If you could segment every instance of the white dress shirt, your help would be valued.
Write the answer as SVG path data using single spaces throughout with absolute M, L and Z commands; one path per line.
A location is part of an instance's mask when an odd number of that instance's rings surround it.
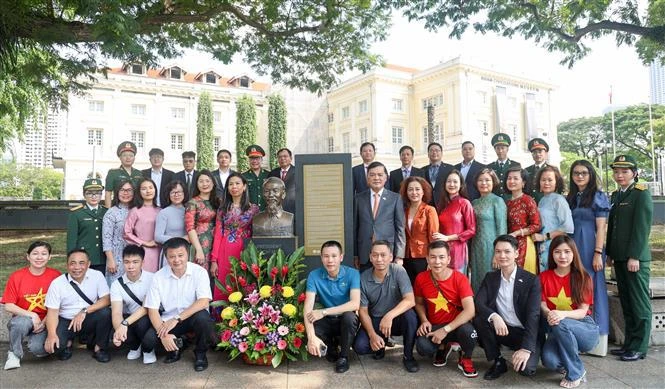
M 501 273 L 501 277 L 500 286 L 496 300 L 498 313 L 508 326 L 515 327 L 524 328 L 516 314 L 514 307 L 513 296 L 514 292 L 515 280 L 517 269 L 517 264 L 514 268 L 508 279 L 504 278 L 503 273 Z M 489 320 L 497 313 L 494 313 L 489 316 Z
M 203 298 L 212 300 L 212 296 L 210 288 L 210 280 L 207 271 L 200 266 L 188 261 L 185 273 L 179 278 L 174 274 L 169 266 L 165 266 L 154 275 L 149 291 L 144 302 L 144 307 L 150 309 L 159 309 L 161 303 L 165 311 L 160 315 L 163 321 L 171 319 L 189 307 L 197 300 Z
M 141 275 L 137 281 L 130 281 L 125 273 L 122 277 L 125 284 L 140 301 L 144 301 L 150 287 L 154 274 L 154 273 L 146 271 L 142 271 Z M 131 314 L 141 307 L 141 306 L 134 301 L 120 284 L 118 280 L 115 280 L 112 284 L 110 290 L 110 296 L 111 302 L 123 302 L 123 314 Z
M 160 192 L 162 177 L 162 169 L 158 170 L 151 169 L 151 178 L 154 182 L 156 186 L 155 200 L 158 206 L 161 206 L 160 201 Z
M 81 283 L 77 282 L 67 274 L 62 274 L 53 281 L 49 287 L 45 303 L 46 308 L 58 309 L 60 317 L 70 320 L 83 309 L 90 306 L 77 292 L 70 283 L 70 280 L 77 284 L 81 290 L 91 301 L 95 302 L 101 298 L 109 294 L 109 289 L 104 275 L 99 271 L 92 269 L 88 269 L 85 274 Z

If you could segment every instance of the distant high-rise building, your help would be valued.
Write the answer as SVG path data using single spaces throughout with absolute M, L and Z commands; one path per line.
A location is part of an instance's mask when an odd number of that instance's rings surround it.
M 650 71 L 650 88 L 651 104 L 665 104 L 665 67 L 657 60 L 653 60 L 649 67 Z
M 53 156 L 62 156 L 62 133 L 65 127 L 63 124 L 64 116 L 56 111 L 49 110 L 46 116 L 40 114 L 35 118 L 26 122 L 24 137 L 24 141 L 16 146 L 16 161 L 20 164 L 36 167 L 53 167 L 52 160 Z

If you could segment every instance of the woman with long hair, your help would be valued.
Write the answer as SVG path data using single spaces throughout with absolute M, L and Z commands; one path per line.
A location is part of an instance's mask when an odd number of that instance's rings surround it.
M 578 353 L 592 350 L 599 342 L 599 330 L 591 315 L 591 307 L 593 303 L 593 283 L 583 266 L 574 240 L 564 233 L 554 238 L 549 248 L 548 269 L 540 274 L 541 290 L 541 313 L 546 322 L 547 339 L 543 345 L 542 358 L 543 365 L 549 369 L 558 371 L 564 374 L 559 386 L 566 388 L 577 388 L 586 378 L 586 371 Z
M 163 209 L 159 213 L 157 217 L 155 229 L 155 239 L 159 244 L 163 244 L 168 240 L 174 237 L 180 237 L 189 240 L 185 227 L 184 214 L 185 216 L 185 209 L 184 205 L 188 200 L 188 194 L 183 183 L 179 179 L 169 183 L 165 189 L 166 195 L 166 199 L 163 205 Z M 160 260 L 159 269 L 165 263 L 162 255 Z
M 433 240 L 433 235 L 439 231 L 439 222 L 437 213 L 435 208 L 428 204 L 432 201 L 432 190 L 431 186 L 424 178 L 416 176 L 409 176 L 402 184 L 400 188 L 400 195 L 404 204 L 405 216 L 405 233 L 406 237 L 405 256 L 403 263 L 405 269 L 410 279 L 412 286 L 418 273 L 427 270 L 427 256 L 429 243 Z
M 517 238 L 518 242 L 519 255 L 517 259 L 517 265 L 534 274 L 538 273 L 538 264 L 536 250 L 531 235 L 541 230 L 542 226 L 537 204 L 533 198 L 523 192 L 528 178 L 525 170 L 518 167 L 513 167 L 508 169 L 504 186 L 504 193 L 510 194 L 510 198 L 507 201 L 508 230 L 509 234 Z
M 243 175 L 237 172 L 232 172 L 227 179 L 225 186 L 226 192 L 217 215 L 211 259 L 210 273 L 224 285 L 231 268 L 229 257 L 239 258 L 244 246 L 243 242 L 252 235 L 252 219 L 259 211 L 259 207 L 249 202 L 247 181 Z M 226 299 L 226 292 L 214 287 L 214 300 Z
M 122 257 L 122 252 L 127 243 L 124 238 L 124 228 L 126 219 L 130 209 L 133 205 L 134 193 L 135 189 L 131 180 L 121 179 L 114 190 L 112 203 L 112 207 L 104 214 L 102 225 L 102 240 L 103 248 L 106 258 L 106 279 L 109 286 L 118 278 L 124 274 L 124 269 Z
M 155 226 L 157 215 L 161 209 L 156 204 L 156 197 L 157 193 L 156 184 L 150 178 L 143 178 L 138 182 L 136 191 L 134 197 L 134 207 L 129 211 L 124 228 L 124 237 L 127 243 L 142 246 L 145 250 L 143 269 L 150 272 L 156 272 L 158 267 L 160 248 L 159 244 L 155 240 Z
M 476 221 L 476 234 L 471 241 L 470 252 L 471 283 L 474 291 L 478 291 L 486 274 L 493 269 L 494 248 L 493 243 L 498 236 L 507 234 L 507 208 L 504 200 L 492 192 L 499 187 L 500 182 L 494 171 L 489 168 L 483 168 L 477 173 L 474 183 L 481 197 L 476 199 L 472 203 Z
M 572 212 L 574 227 L 574 232 L 572 236 L 578 248 L 582 264 L 593 281 L 594 301 L 593 318 L 599 327 L 600 335 L 601 355 L 605 356 L 607 346 L 609 329 L 609 311 L 605 271 L 605 256 L 604 252 L 606 227 L 610 206 L 607 196 L 599 187 L 599 179 L 592 164 L 585 160 L 576 160 L 570 168 L 570 190 L 567 197 L 567 201 Z
M 208 269 L 213 242 L 213 232 L 215 227 L 216 211 L 219 205 L 218 198 L 217 200 L 215 182 L 210 171 L 205 169 L 198 172 L 191 199 L 187 203 L 185 213 L 185 227 L 194 251 L 193 261 L 206 269 Z
M 466 192 L 466 187 L 462 174 L 457 170 L 453 168 L 448 174 L 444 181 L 445 185 L 444 189 L 441 193 L 439 204 L 439 231 L 433 235 L 434 240 L 442 240 L 448 243 L 450 250 L 451 259 L 450 264 L 451 268 L 460 272 L 466 276 L 468 261 L 468 248 L 467 241 L 475 235 L 476 229 L 476 222 L 473 208 Z

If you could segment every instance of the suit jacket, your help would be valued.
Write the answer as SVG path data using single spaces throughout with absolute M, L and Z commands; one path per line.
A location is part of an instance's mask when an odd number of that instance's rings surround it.
M 223 199 L 225 196 L 225 186 L 226 182 L 222 182 L 220 174 L 219 168 L 213 171 L 212 174 L 216 187 L 216 192 L 218 199 Z M 231 169 L 229 169 L 229 174 L 233 172 L 235 172 Z
M 189 188 L 185 187 L 184 189 L 187 190 L 188 198 L 190 198 L 191 199 L 194 187 L 196 185 L 196 181 L 198 177 L 198 172 L 197 170 L 193 170 L 192 180 L 191 181 L 191 185 Z M 186 175 L 184 170 L 177 172 L 174 176 L 173 181 L 181 181 L 186 187 Z
M 352 167 L 352 171 L 353 181 L 353 187 L 354 195 L 361 192 L 368 190 L 369 188 L 367 184 L 367 179 L 364 164 L 360 164 Z
M 525 331 L 522 341 L 521 347 L 532 352 L 536 352 L 536 345 L 538 338 L 538 331 L 540 315 L 541 288 L 539 278 L 529 272 L 517 267 L 515 278 L 513 294 L 513 302 L 516 315 L 524 327 Z M 495 312 L 498 314 L 496 301 L 501 283 L 501 269 L 487 273 L 475 297 L 476 319 L 487 321 L 490 315 Z
M 398 257 L 403 258 L 405 253 L 405 223 L 403 203 L 399 195 L 389 190 L 384 189 L 380 200 L 376 219 L 373 218 L 370 196 L 371 189 L 366 191 L 356 194 L 354 204 L 354 255 L 358 256 L 361 264 L 368 263 L 372 240 L 386 240 L 392 244 L 394 257 Z
M 286 196 L 282 204 L 283 209 L 288 212 L 295 214 L 296 198 L 296 176 L 295 166 L 290 165 L 289 169 L 286 174 L 286 177 L 284 181 L 286 189 Z M 269 173 L 268 177 L 272 177 L 281 178 L 281 168 L 277 167 Z
M 158 190 L 160 203 L 161 207 L 164 207 L 164 204 L 167 202 L 169 195 L 166 191 L 167 186 L 174 178 L 175 174 L 174 172 L 164 168 L 162 168 L 162 177 L 160 187 Z M 143 177 L 147 178 L 151 178 L 151 168 L 147 169 L 141 170 Z
M 437 212 L 433 207 L 425 203 L 421 203 L 415 214 L 410 229 L 408 225 L 408 208 L 405 212 L 406 247 L 405 254 L 406 258 L 426 258 L 428 253 L 428 246 L 431 240 L 431 237 L 434 232 L 439 232 L 439 221 Z
M 465 179 L 465 182 L 470 202 L 480 197 L 479 193 L 475 186 L 475 178 L 477 173 L 481 170 L 487 166 L 478 162 L 474 160 L 471 165 Z M 454 168 L 461 172 L 462 164 L 461 162 L 454 166 Z
M 400 193 L 401 184 L 403 180 L 402 169 L 401 167 L 391 171 L 389 175 L 389 182 L 388 189 L 396 193 Z M 422 170 L 412 165 L 410 173 L 410 176 L 419 176 L 424 178 L 424 174 Z
M 445 185 L 445 180 L 449 172 L 453 170 L 453 165 L 441 162 L 435 182 L 435 186 L 429 176 L 429 170 L 431 163 L 421 168 L 423 172 L 424 176 L 428 183 L 433 186 L 433 195 L 432 202 L 429 204 L 437 207 L 440 199 L 441 193 L 444 189 Z

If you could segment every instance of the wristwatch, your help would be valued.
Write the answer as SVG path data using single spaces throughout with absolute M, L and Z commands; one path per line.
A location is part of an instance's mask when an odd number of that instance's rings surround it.
M 88 311 L 87 307 L 85 307 L 81 309 L 80 312 L 80 313 L 84 313 L 87 314 L 88 312 Z
M 323 309 L 325 310 L 322 310 L 322 313 L 323 317 L 327 316 L 327 310 Z
M 452 330 L 453 329 L 449 326 L 451 325 L 446 325 L 442 328 L 448 333 L 450 333 Z
M 180 316 L 178 315 L 177 314 L 174 318 L 179 324 L 182 320 Z
M 547 240 L 551 240 L 551 236 L 549 232 L 546 233 L 546 238 Z
M 128 327 L 129 325 L 128 321 L 125 319 L 126 320 L 122 320 L 120 324 L 124 326 Z

